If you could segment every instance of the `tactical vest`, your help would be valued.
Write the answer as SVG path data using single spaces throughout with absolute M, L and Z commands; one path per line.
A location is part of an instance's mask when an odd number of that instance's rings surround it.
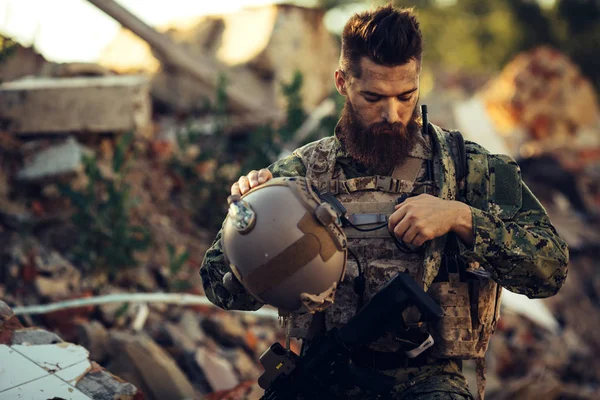
M 438 358 L 483 359 L 499 316 L 501 288 L 475 265 L 466 266 L 456 261 L 456 249 L 446 237 L 438 238 L 430 242 L 426 252 L 408 253 L 398 250 L 386 227 L 370 232 L 363 232 L 346 227 L 349 248 L 359 260 L 366 278 L 365 297 L 366 301 L 398 272 L 408 272 L 442 307 L 445 316 L 431 326 L 421 325 L 434 337 L 435 343 L 430 353 Z M 336 160 L 336 148 L 339 144 L 334 137 L 329 137 L 296 150 L 295 155 L 301 158 L 307 169 L 306 177 L 316 182 L 321 192 L 332 192 L 347 210 L 347 217 L 356 225 L 367 228 L 383 224 L 392 212 L 399 196 L 426 193 L 452 200 L 457 199 L 459 192 L 465 193 L 465 174 L 459 173 L 460 181 L 445 182 L 445 189 L 438 192 L 432 182 L 427 181 L 427 160 L 433 160 L 434 170 L 453 169 L 448 176 L 455 176 L 454 170 L 466 170 L 465 156 L 457 162 L 459 152 L 450 150 L 462 147 L 455 142 L 460 134 L 445 131 L 430 123 L 430 131 L 433 137 L 428 146 L 418 146 L 391 176 L 375 176 L 346 179 Z M 345 278 L 338 288 L 334 304 L 325 311 L 326 329 L 344 324 L 354 315 L 360 298 L 354 289 L 354 279 L 358 274 L 357 263 L 349 256 Z M 370 346 L 374 351 L 397 351 L 402 345 L 392 335 L 388 335 Z M 305 338 L 311 315 L 296 317 L 289 332 L 293 337 Z M 482 155 L 476 161 L 480 167 L 468 172 L 479 174 L 482 182 L 489 178 L 487 155 Z M 478 202 L 487 201 L 487 188 L 482 187 L 483 197 L 467 199 L 475 207 L 488 210 L 488 205 L 478 207 Z M 443 160 L 439 153 L 445 153 L 452 161 Z M 411 324 L 410 316 L 404 316 Z M 440 137 L 446 142 L 440 144 Z

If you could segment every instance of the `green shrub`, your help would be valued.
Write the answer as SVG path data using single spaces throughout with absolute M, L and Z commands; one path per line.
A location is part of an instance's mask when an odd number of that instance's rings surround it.
M 148 230 L 131 222 L 130 211 L 136 201 L 130 196 L 130 187 L 124 180 L 127 167 L 126 157 L 133 138 L 133 133 L 128 133 L 121 138 L 116 146 L 112 162 L 110 178 L 103 175 L 95 157 L 84 156 L 83 162 L 87 185 L 83 190 L 74 190 L 70 185 L 61 185 L 61 191 L 70 201 L 75 210 L 71 220 L 78 230 L 77 240 L 71 248 L 70 257 L 76 264 L 88 270 L 97 269 L 105 270 L 112 278 L 119 269 L 136 266 L 135 252 L 147 249 L 151 242 L 151 236 Z

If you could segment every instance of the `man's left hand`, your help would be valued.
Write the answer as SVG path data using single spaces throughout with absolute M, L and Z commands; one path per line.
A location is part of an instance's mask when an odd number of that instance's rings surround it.
M 455 231 L 463 241 L 468 244 L 472 243 L 472 220 L 470 207 L 462 202 L 441 199 L 428 194 L 423 194 L 408 198 L 403 202 L 395 206 L 395 212 L 390 216 L 387 228 L 406 244 L 421 246 L 427 241 L 443 235 L 451 231 Z

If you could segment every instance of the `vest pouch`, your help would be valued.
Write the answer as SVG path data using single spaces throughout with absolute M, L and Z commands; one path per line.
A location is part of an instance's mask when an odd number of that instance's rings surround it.
M 500 288 L 493 280 L 473 278 L 462 282 L 458 279 L 458 274 L 450 274 L 449 282 L 434 282 L 431 286 L 428 293 L 440 304 L 444 314 L 442 318 L 430 325 L 429 330 L 435 341 L 432 352 L 434 356 L 441 358 L 450 358 L 467 359 L 484 357 L 491 337 L 495 329 L 499 314 L 499 306 Z

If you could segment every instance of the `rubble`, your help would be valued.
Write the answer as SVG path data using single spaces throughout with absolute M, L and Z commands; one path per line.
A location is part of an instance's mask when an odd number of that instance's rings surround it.
M 51 78 L 29 78 L 0 84 L 0 113 L 2 117 L 0 129 L 22 134 L 80 132 L 116 132 L 137 131 L 147 127 L 150 121 L 151 106 L 147 79 L 140 76 L 107 76 L 101 77 Z
M 485 106 L 486 111 L 495 128 L 507 141 L 513 153 L 526 158 L 556 149 L 580 149 L 600 146 L 600 137 L 598 133 L 600 126 L 600 107 L 595 89 L 591 83 L 568 57 L 553 48 L 542 46 L 518 55 L 505 66 L 501 74 L 490 82 L 479 94 L 479 99 Z
M 34 55 L 32 65 L 22 68 L 38 76 L 92 75 L 105 77 L 61 80 L 26 80 L 4 84 L 0 92 L 0 113 L 11 116 L 0 129 L 9 129 L 0 135 L 0 298 L 13 306 L 18 317 L 0 300 L 0 359 L 14 358 L 16 367 L 0 371 L 11 386 L 0 386 L 0 399 L 11 398 L 15 389 L 40 390 L 54 383 L 55 396 L 67 398 L 121 399 L 146 398 L 259 399 L 263 391 L 255 383 L 262 370 L 257 359 L 271 343 L 286 341 L 270 307 L 251 313 L 225 312 L 203 302 L 189 304 L 168 301 L 167 296 L 203 295 L 198 269 L 214 235 L 194 219 L 191 209 L 200 206 L 193 195 L 187 203 L 176 195 L 191 184 L 175 174 L 169 164 L 178 150 L 176 138 L 183 123 L 174 113 L 152 123 L 153 136 L 135 138 L 122 181 L 138 204 L 127 217 L 150 230 L 154 240 L 150 248 L 136 254 L 137 266 L 124 267 L 110 275 L 97 264 L 88 269 L 66 259 L 78 233 L 63 217 L 48 225 L 47 216 L 70 209 L 58 188 L 58 182 L 81 188 L 90 183 L 78 173 L 85 147 L 95 154 L 104 177 L 113 178 L 116 172 L 105 169 L 117 157 L 112 132 L 139 128 L 150 122 L 148 84 L 138 77 L 115 77 L 94 65 L 40 65 Z M 508 66 L 506 71 L 471 98 L 481 87 L 483 76 L 469 87 L 466 76 L 447 73 L 425 102 L 430 105 L 431 121 L 450 127 L 457 125 L 465 134 L 493 152 L 510 153 L 519 159 L 524 178 L 547 210 L 554 225 L 572 249 L 569 277 L 560 293 L 551 299 L 531 301 L 505 293 L 502 316 L 488 354 L 488 399 L 600 399 L 600 341 L 596 332 L 600 322 L 600 282 L 596 266 L 600 237 L 597 217 L 600 209 L 600 148 L 592 138 L 596 135 L 597 105 L 584 80 L 566 58 L 546 49 L 524 54 Z M 290 82 L 297 64 L 304 76 L 303 96 L 307 110 L 321 103 L 330 113 L 333 102 L 322 101 L 330 89 L 331 73 L 337 62 L 337 46 L 323 29 L 322 12 L 286 5 L 256 8 L 231 15 L 206 17 L 173 27 L 166 35 L 197 60 L 213 58 L 233 77 L 263 84 L 258 95 L 281 107 L 281 84 Z M 214 82 L 202 83 L 166 62 L 165 54 L 152 55 L 157 49 L 136 38 L 139 48 L 128 48 L 130 60 L 117 51 L 104 62 L 116 71 L 131 68 L 151 74 L 153 96 L 178 111 L 201 110 L 205 97 L 215 94 Z M 21 306 L 100 296 L 106 294 L 118 295 L 116 302 L 83 305 L 30 315 L 19 314 Z M 215 169 L 214 159 L 199 159 L 205 144 L 197 142 L 179 149 L 197 172 Z M 561 115 L 562 101 L 573 100 L 576 86 L 582 89 L 583 106 Z M 265 115 L 234 115 L 230 119 L 248 127 L 265 120 Z M 27 112 L 45 101 L 53 101 L 52 118 Z M 20 385 L 19 365 L 31 366 L 33 385 Z M 557 138 L 571 138 L 577 150 L 556 151 Z M 65 140 L 41 139 L 48 132 L 72 136 Z M 16 152 L 24 163 L 9 163 L 3 155 Z M 258 31 L 249 38 L 244 27 L 248 20 Z M 200 116 L 189 129 L 205 132 Z M 158 304 L 137 296 L 161 296 Z M 291 341 L 292 350 L 299 353 L 300 341 Z M 127 383 L 111 375 L 104 367 L 127 379 Z M 173 256 L 183 256 L 184 263 L 174 263 Z M 475 372 L 465 361 L 467 373 Z
M 54 145 L 39 152 L 17 173 L 17 178 L 23 180 L 35 180 L 48 177 L 59 176 L 65 174 L 74 174 L 82 170 L 82 158 L 85 154 L 90 155 L 91 151 L 85 148 L 76 141 L 73 137 L 70 137 L 62 143 Z
M 198 60 L 209 58 L 217 62 L 230 85 L 248 85 L 256 79 L 262 84 L 253 93 L 257 100 L 276 97 L 275 104 L 265 104 L 265 107 L 275 107 L 281 111 L 285 109 L 285 101 L 281 86 L 290 83 L 297 69 L 303 74 L 302 98 L 306 110 L 312 110 L 332 92 L 332 71 L 336 68 L 339 54 L 339 46 L 327 30 L 323 22 L 324 11 L 320 10 L 280 4 L 252 8 L 229 14 L 178 21 L 161 29 L 172 41 L 184 47 L 187 52 Z M 204 107 L 206 98 L 213 99 L 216 91 L 213 86 L 199 83 L 196 79 L 165 66 L 158 68 L 159 64 L 147 43 L 141 39 L 133 38 L 129 30 L 123 29 L 118 37 L 106 49 L 99 62 L 105 67 L 124 73 L 142 70 L 153 75 L 152 90 L 155 97 L 179 112 L 187 112 Z M 248 26 L 252 27 L 253 35 L 248 35 Z
M 0 82 L 5 82 L 15 80 L 27 76 L 40 76 L 43 72 L 45 67 L 49 62 L 32 47 L 26 47 L 16 43 L 12 53 L 0 64 Z
M 4 239 L 4 247 L 1 255 L 4 260 L 0 273 L 4 272 L 6 281 L 16 285 L 10 289 L 30 287 L 34 288 L 36 293 L 43 298 L 56 300 L 71 292 L 80 290 L 81 272 L 57 252 L 47 248 L 32 237 L 28 237 L 25 241 L 20 241 L 17 235 L 6 235 Z M 18 281 L 6 278 L 11 275 L 15 278 L 20 277 Z
M 111 331 L 108 338 L 111 357 L 110 369 L 134 384 L 143 391 L 147 399 L 190 398 L 194 396 L 194 390 L 190 382 L 172 358 L 149 337 L 143 334 L 134 335 L 123 332 Z
M 2 364 L 0 371 L 0 399 L 10 400 L 19 398 L 38 399 L 59 398 L 73 400 L 106 399 L 143 400 L 144 396 L 136 387 L 107 372 L 97 364 L 89 360 L 89 353 L 85 348 L 71 343 L 65 343 L 57 336 L 45 330 L 25 328 L 19 323 L 6 303 L 0 301 L 0 357 Z

